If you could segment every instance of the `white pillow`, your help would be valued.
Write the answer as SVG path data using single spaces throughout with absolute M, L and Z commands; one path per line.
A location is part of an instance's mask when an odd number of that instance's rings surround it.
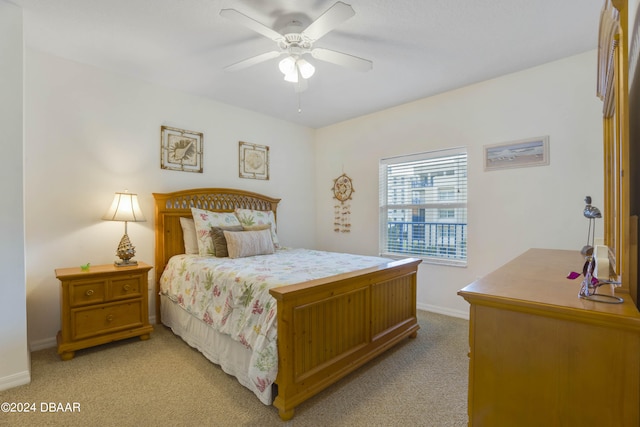
M 271 235 L 270 230 L 267 229 L 258 231 L 224 231 L 224 235 L 227 242 L 227 247 L 229 258 L 238 258 L 259 255 L 273 254 L 275 250 Z
M 194 254 L 198 255 L 199 251 L 196 232 L 195 225 L 193 218 L 180 217 L 180 223 L 182 228 L 185 251 L 185 254 Z
M 194 208 L 191 209 L 194 221 L 199 253 L 200 256 L 215 256 L 215 247 L 213 243 L 211 232 L 212 227 L 242 226 L 241 225 L 234 213 L 226 212 L 215 212 Z
M 277 227 L 274 212 L 272 211 L 263 211 L 247 209 L 236 209 L 235 212 L 240 223 L 245 227 L 249 227 L 259 225 L 263 225 L 270 224 L 271 236 L 274 246 L 276 249 L 280 247 L 279 240 L 277 236 Z

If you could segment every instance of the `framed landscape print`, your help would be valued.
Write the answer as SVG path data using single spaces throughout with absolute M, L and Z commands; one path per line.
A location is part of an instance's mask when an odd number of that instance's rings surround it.
M 538 137 L 505 143 L 484 146 L 484 170 L 487 171 L 510 168 L 549 165 L 549 137 L 547 136 Z
M 203 134 L 166 126 L 161 126 L 161 168 L 163 169 L 203 173 L 202 159 L 203 149 Z
M 240 178 L 260 179 L 267 180 L 269 179 L 269 147 L 240 141 L 239 144 L 239 174 Z

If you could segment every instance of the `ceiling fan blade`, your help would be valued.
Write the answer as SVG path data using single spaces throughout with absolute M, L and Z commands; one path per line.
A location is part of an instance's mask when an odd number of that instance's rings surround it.
M 355 15 L 355 12 L 351 6 L 339 1 L 331 7 L 305 29 L 302 34 L 313 41 L 317 40 L 335 28 L 343 22 Z
M 243 69 L 274 58 L 279 56 L 284 52 L 276 51 L 271 51 L 252 57 L 246 59 L 230 65 L 224 68 L 227 71 L 234 71 Z
M 351 55 L 323 48 L 316 48 L 311 51 L 311 55 L 316 59 L 328 62 L 358 71 L 365 72 L 371 70 L 373 65 L 371 61 Z
M 268 38 L 277 42 L 284 39 L 284 38 L 281 34 L 257 21 L 249 17 L 234 9 L 222 9 L 219 14 L 223 17 L 236 22 Z

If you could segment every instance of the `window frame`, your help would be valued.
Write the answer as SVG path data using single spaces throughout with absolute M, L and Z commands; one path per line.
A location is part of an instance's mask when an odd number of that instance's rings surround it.
M 467 240 L 468 234 L 468 153 L 465 147 L 450 148 L 379 159 L 379 252 L 381 256 L 393 258 L 415 257 L 420 258 L 429 263 L 466 267 L 468 262 Z M 413 164 L 421 169 L 419 174 L 406 174 L 415 185 L 404 182 L 394 185 L 393 181 L 404 181 L 398 177 L 389 179 L 388 171 L 394 167 L 411 168 Z M 389 225 L 390 214 L 404 211 L 406 220 L 402 226 L 407 230 L 399 233 L 397 224 Z M 405 250 L 393 250 L 389 243 L 392 225 L 396 225 L 394 232 Z M 413 190 L 422 188 L 435 190 L 435 196 L 414 196 Z M 457 163 L 452 174 L 437 163 L 449 161 Z M 454 218 L 441 218 L 439 213 L 444 210 L 454 210 Z M 430 244 L 435 241 L 451 242 L 453 236 L 454 245 Z M 432 220 L 428 222 L 424 220 L 427 209 L 432 213 Z M 407 237 L 416 232 L 416 228 L 424 227 L 424 231 L 418 231 L 417 238 Z M 429 173 L 429 162 L 433 163 L 433 174 Z M 452 175 L 458 187 L 452 185 Z M 440 177 L 442 186 L 436 185 Z M 416 218 L 424 218 L 415 224 Z M 402 200 L 398 203 L 398 193 Z M 452 193 L 455 200 L 449 199 Z M 443 226 L 447 228 L 445 233 Z

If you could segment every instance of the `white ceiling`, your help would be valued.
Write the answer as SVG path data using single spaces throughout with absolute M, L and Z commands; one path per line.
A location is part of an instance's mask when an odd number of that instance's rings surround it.
M 313 45 L 373 60 L 373 70 L 363 73 L 308 58 L 316 67 L 316 73 L 309 81 L 308 89 L 298 97 L 291 83 L 285 82 L 274 59 L 244 70 L 230 72 L 223 70 L 226 65 L 275 49 L 274 42 L 219 15 L 221 8 L 233 8 L 276 30 L 290 17 L 310 23 L 334 4 L 337 0 L 10 0 L 23 8 L 26 46 L 59 56 L 199 95 L 310 127 L 317 128 L 597 48 L 598 17 L 605 0 L 345 0 L 357 13 Z M 298 100 L 303 111 L 298 113 Z

